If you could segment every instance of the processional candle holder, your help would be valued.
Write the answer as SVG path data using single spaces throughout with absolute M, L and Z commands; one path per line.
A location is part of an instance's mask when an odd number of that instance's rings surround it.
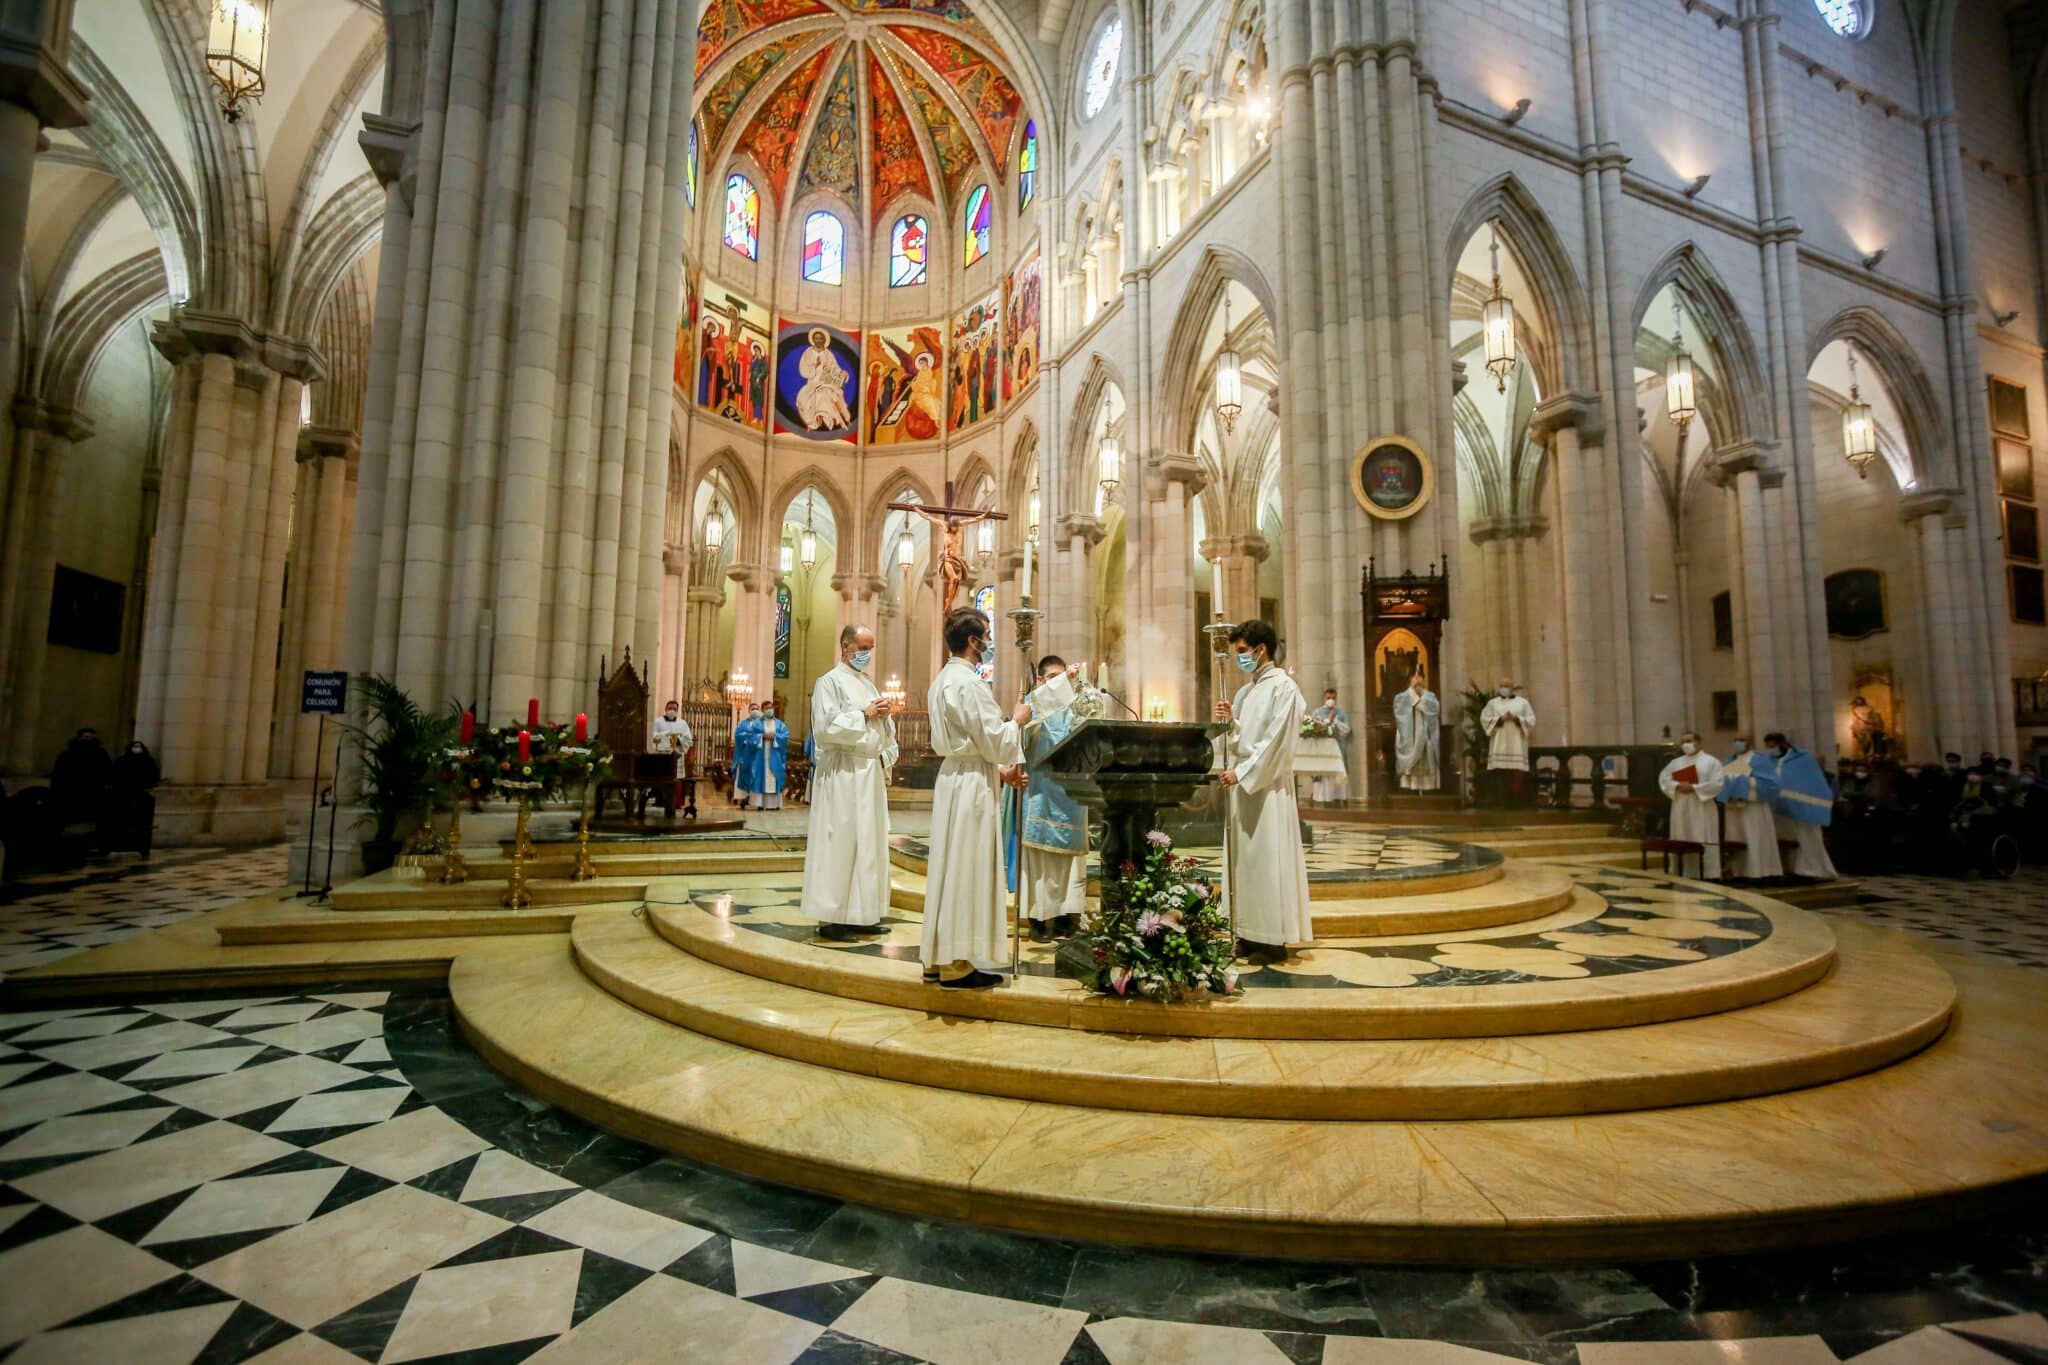
M 1235 887 L 1235 808 L 1236 790 L 1234 786 L 1224 791 L 1224 882 L 1233 952 L 1235 956 L 1237 941 L 1237 899 Z M 1212 663 L 1212 696 L 1219 701 L 1225 698 L 1227 676 L 1225 671 L 1230 652 L 1230 639 L 1237 626 L 1220 615 L 1202 628 L 1210 643 Z M 1226 769 L 1228 765 L 1228 747 L 1226 739 L 1224 754 Z
M 577 881 L 593 880 L 598 874 L 589 854 L 590 820 L 587 803 L 589 782 L 587 775 L 580 786 L 578 819 L 579 829 L 576 863 L 570 879 Z
M 506 890 L 500 904 L 507 909 L 522 909 L 530 907 L 532 899 L 527 886 L 526 863 L 533 850 L 529 833 L 530 801 L 524 794 L 518 799 L 516 825 L 511 854 L 511 867 Z
M 1022 863 L 1023 835 L 1026 813 L 1025 795 L 1020 789 L 1016 794 L 1016 823 L 1018 846 L 1016 877 L 1017 890 L 1011 896 L 1012 923 L 1011 985 L 1020 980 L 1022 924 L 1026 911 L 1026 880 Z M 1015 631 L 1016 644 L 1022 659 L 1020 698 L 1029 692 L 1034 673 L 1033 658 L 1037 626 L 1043 613 L 1032 607 L 1028 596 L 1021 599 L 1021 604 L 1007 612 Z
M 448 847 L 443 863 L 439 880 L 443 884 L 458 884 L 468 881 L 470 873 L 461 849 L 461 813 L 462 799 L 459 794 L 453 804 L 448 834 Z

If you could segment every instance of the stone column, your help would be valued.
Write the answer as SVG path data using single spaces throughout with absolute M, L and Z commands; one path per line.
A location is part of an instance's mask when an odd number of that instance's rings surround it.
M 33 400 L 17 399 L 13 407 L 15 438 L 15 475 L 10 481 L 10 501 L 6 511 L 6 552 L 0 580 L 0 623 L 8 650 L 0 659 L 6 726 L 5 771 L 26 774 L 41 770 L 40 755 L 52 746 L 40 729 L 44 668 L 55 566 L 55 527 L 64 492 L 65 471 L 71 444 L 90 436 L 93 426 L 71 410 L 51 407 Z
M 715 636 L 717 616 L 724 603 L 725 591 L 723 585 L 713 582 L 693 582 L 687 590 L 688 622 L 683 642 L 683 673 L 678 685 L 685 689 L 694 688 L 697 684 L 714 678 L 710 649 Z
M 772 625 L 762 614 L 771 608 L 763 605 L 771 600 L 773 573 L 759 564 L 737 563 L 727 567 L 726 575 L 740 590 L 735 603 L 731 670 L 745 669 L 755 690 L 755 700 L 765 700 L 773 689 L 773 657 Z
M 1757 730 L 1756 739 L 1769 730 L 1796 728 L 1783 712 L 1787 702 L 1780 657 L 1789 645 L 1777 595 L 1783 575 L 1770 524 L 1774 509 L 1767 505 L 1767 495 L 1784 485 L 1784 472 L 1770 465 L 1755 447 L 1723 452 L 1715 471 L 1715 480 L 1735 494 L 1736 553 L 1738 661 L 1743 681 L 1740 701 L 1745 728 Z M 1815 748 L 1821 736 L 1799 735 L 1803 747 Z
M 356 433 L 345 428 L 310 426 L 298 430 L 295 445 L 298 488 L 293 515 L 293 542 L 290 553 L 282 662 L 277 674 L 277 743 L 270 770 L 279 777 L 311 778 L 314 767 L 319 718 L 299 714 L 302 674 L 306 670 L 332 670 L 340 667 L 341 622 L 348 586 L 342 576 L 353 512 L 354 475 L 359 449 Z
M 1072 660 L 1098 658 L 1091 551 L 1104 537 L 1105 531 L 1100 519 L 1091 515 L 1069 514 L 1058 518 L 1053 528 L 1054 543 L 1064 548 L 1047 571 L 1055 588 L 1059 614 L 1047 618 L 1048 649 Z
M 15 299 L 16 283 L 22 276 L 31 180 L 42 129 L 79 127 L 87 121 L 88 96 L 67 70 L 72 0 L 12 0 L 0 7 L 0 281 L 7 281 L 8 302 L 0 311 L 0 373 L 10 385 L 17 374 L 20 312 Z M 0 485 L 0 495 L 11 491 Z
M 1949 489 L 1932 489 L 1907 494 L 1901 497 L 1899 515 L 1912 540 L 1921 583 L 1918 608 L 1924 653 L 1930 664 L 1926 672 L 1926 723 L 1918 728 L 1932 731 L 1922 737 L 1930 746 L 1924 757 L 1951 751 L 1969 753 L 1975 695 L 1965 670 L 1957 666 L 1961 659 L 1955 586 L 1951 576 L 1945 523 L 1956 495 Z
M 1193 558 L 1193 500 L 1207 484 L 1199 459 L 1181 451 L 1155 455 L 1146 474 L 1144 507 L 1150 527 L 1141 577 L 1143 616 L 1133 621 L 1139 636 L 1132 660 L 1131 705 L 1146 715 L 1154 697 L 1164 700 L 1170 716 L 1191 719 L 1196 705 L 1198 656 L 1192 564 Z
M 373 124 L 386 177 L 395 165 L 414 186 L 405 206 L 389 203 L 376 350 L 364 400 L 361 515 L 352 552 L 352 578 L 377 584 L 372 608 L 351 617 L 351 664 L 388 675 L 422 701 L 454 695 L 540 696 L 550 715 L 592 707 L 599 658 L 653 652 L 660 630 L 674 316 L 684 258 L 683 170 L 695 42 L 691 16 L 677 0 L 611 0 L 601 5 L 544 5 L 531 0 L 448 0 L 434 5 L 416 129 L 385 119 Z M 473 642 L 487 610 L 493 635 L 488 680 L 479 679 Z
M 1635 739 L 1630 709 L 1624 701 L 1630 662 L 1623 564 L 1612 537 L 1612 516 L 1598 443 L 1606 433 L 1604 410 L 1597 398 L 1566 393 L 1543 402 L 1531 413 L 1531 437 L 1549 441 L 1561 513 L 1560 554 L 1563 571 L 1563 631 L 1566 689 L 1557 743 L 1622 743 Z

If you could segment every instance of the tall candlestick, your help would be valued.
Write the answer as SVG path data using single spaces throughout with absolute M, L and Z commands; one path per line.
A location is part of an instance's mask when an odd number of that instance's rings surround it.
M 528 707 L 527 726 L 529 730 L 538 728 L 540 716 L 540 704 L 538 698 L 530 698 Z
M 530 763 L 532 755 L 531 750 L 531 732 L 523 728 L 519 733 L 518 740 L 518 748 L 519 758 L 522 764 Z
M 1211 561 L 1212 571 L 1212 614 L 1219 618 L 1225 616 L 1224 595 L 1224 570 L 1220 556 Z

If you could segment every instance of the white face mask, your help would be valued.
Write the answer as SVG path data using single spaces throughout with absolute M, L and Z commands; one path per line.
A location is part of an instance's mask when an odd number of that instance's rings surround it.
M 1498 689 L 1498 695 L 1502 698 L 1509 698 L 1513 696 L 1512 688 L 1504 687 Z
M 873 650 L 857 650 L 851 656 L 849 662 L 857 671 L 865 672 L 872 660 Z
M 1681 745 L 1682 752 L 1687 755 L 1692 755 L 1697 753 L 1699 748 L 1698 742 L 1690 741 L 1685 741 Z
M 1749 746 L 1746 740 L 1738 740 L 1733 741 L 1731 748 L 1732 752 L 1739 755 L 1747 752 Z

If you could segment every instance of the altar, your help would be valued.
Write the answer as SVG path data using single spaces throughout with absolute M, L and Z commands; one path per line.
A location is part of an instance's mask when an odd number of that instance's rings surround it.
M 1331 777 L 1345 778 L 1347 773 L 1340 744 L 1333 738 L 1300 739 L 1297 743 L 1293 773 L 1296 778 Z

